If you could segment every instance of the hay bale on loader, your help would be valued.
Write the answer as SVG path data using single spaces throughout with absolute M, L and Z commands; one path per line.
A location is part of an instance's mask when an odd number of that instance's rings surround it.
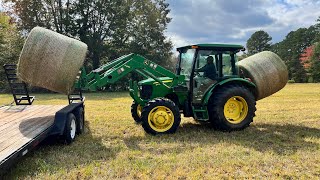
M 287 67 L 278 55 L 272 52 L 268 51 L 265 51 L 258 53 L 242 60 L 237 63 L 240 69 L 244 74 L 244 76 L 250 78 L 257 86 L 257 100 L 262 99 L 271 95 L 282 89 L 286 84 L 288 80 L 288 74 Z
M 72 92 L 74 83 L 79 70 L 83 64 L 87 50 L 87 45 L 82 42 L 41 27 L 34 27 L 30 33 L 23 47 L 18 64 L 17 73 L 20 79 L 32 85 L 42 87 L 57 92 L 67 94 Z

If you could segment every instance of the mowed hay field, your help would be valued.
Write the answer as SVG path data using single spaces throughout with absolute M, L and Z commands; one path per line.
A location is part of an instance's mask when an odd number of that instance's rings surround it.
M 130 113 L 130 106 L 132 101 L 127 92 L 121 93 L 98 93 L 86 94 L 86 133 L 78 137 L 74 143 L 68 146 L 57 143 L 43 145 L 38 149 L 24 157 L 7 174 L 8 178 L 29 179 L 185 179 L 255 178 L 314 179 L 320 178 L 320 84 L 289 84 L 284 89 L 270 97 L 264 99 L 257 102 L 257 109 L 256 116 L 250 127 L 242 131 L 232 132 L 224 132 L 216 131 L 203 124 L 199 124 L 190 118 L 184 118 L 177 133 L 169 135 L 151 136 L 146 134 L 141 126 L 135 124 Z M 67 104 L 67 97 L 62 95 L 40 94 L 34 104 Z M 10 103 L 11 95 L 0 95 L 1 104 Z

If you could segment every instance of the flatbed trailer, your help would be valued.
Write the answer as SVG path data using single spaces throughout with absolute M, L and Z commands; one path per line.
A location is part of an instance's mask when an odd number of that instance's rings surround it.
M 18 159 L 25 155 L 33 149 L 49 136 L 55 136 L 63 139 L 66 144 L 72 143 L 77 135 L 83 133 L 84 129 L 85 116 L 84 115 L 84 98 L 81 91 L 68 95 L 69 105 L 32 105 L 36 97 L 29 95 L 27 84 L 19 79 L 16 72 L 17 65 L 13 64 L 6 64 L 3 66 L 14 101 L 11 105 L 0 106 L 0 179 L 6 172 Z
M 5 174 L 9 167 L 10 167 L 20 158 L 25 155 L 33 149 L 49 136 L 55 136 L 63 138 L 67 144 L 71 143 L 75 138 L 76 134 L 82 134 L 84 127 L 84 105 L 82 101 L 75 103 L 71 103 L 68 105 L 21 105 L 5 106 L 0 108 L 0 175 Z M 75 124 L 72 124 L 74 120 Z

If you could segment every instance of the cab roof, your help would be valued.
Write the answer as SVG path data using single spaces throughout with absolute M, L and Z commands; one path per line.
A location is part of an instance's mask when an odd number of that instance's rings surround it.
M 190 45 L 177 48 L 177 52 L 178 51 L 181 49 L 189 49 L 193 48 L 198 49 L 196 48 L 202 49 L 219 50 L 225 51 L 227 50 L 234 51 L 238 51 L 244 49 L 244 46 L 235 44 L 196 44 L 194 45 Z

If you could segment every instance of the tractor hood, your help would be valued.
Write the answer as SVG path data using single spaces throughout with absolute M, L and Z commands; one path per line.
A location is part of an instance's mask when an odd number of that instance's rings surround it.
M 138 82 L 138 85 L 154 85 L 159 84 L 158 82 L 151 78 L 149 78 Z M 172 78 L 166 77 L 161 77 L 159 78 L 163 83 L 168 84 L 166 83 L 170 83 L 174 80 Z

